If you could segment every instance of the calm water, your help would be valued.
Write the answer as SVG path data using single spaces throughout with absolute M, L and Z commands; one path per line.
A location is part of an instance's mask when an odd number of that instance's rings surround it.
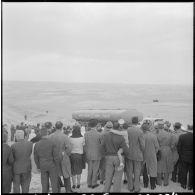
M 67 121 L 71 120 L 72 111 L 84 108 L 108 108 L 112 109 L 117 108 L 134 108 L 142 112 L 146 116 L 155 116 L 162 117 L 172 122 L 181 121 L 185 126 L 188 124 L 192 124 L 193 120 L 193 86 L 167 85 L 137 85 L 115 84 L 85 84 L 41 82 L 3 82 L 3 123 L 16 123 L 24 121 L 24 115 L 27 114 L 29 121 L 36 122 L 42 122 L 46 120 L 53 120 L 51 121 L 60 120 Z M 159 99 L 159 103 L 153 103 L 153 99 L 157 99 Z

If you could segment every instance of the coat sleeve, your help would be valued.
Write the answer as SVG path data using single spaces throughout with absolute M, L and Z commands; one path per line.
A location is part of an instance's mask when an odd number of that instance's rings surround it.
M 39 168 L 40 170 L 40 161 L 39 156 L 37 150 L 36 144 L 35 143 L 34 150 L 34 160 L 38 170 Z
M 177 149 L 179 156 L 181 154 L 182 144 L 182 139 L 181 141 L 182 136 L 180 136 L 177 144 Z
M 61 161 L 60 160 L 59 154 L 57 148 L 55 144 L 51 144 L 54 146 L 52 146 L 53 152 L 53 158 L 55 163 L 57 164 Z
M 100 145 L 102 155 L 105 155 L 105 142 L 104 135 L 105 134 L 101 135 L 101 147 Z
M 154 141 L 155 151 L 157 153 L 160 147 L 159 148 L 159 144 L 157 138 L 158 137 L 154 137 Z
M 72 148 L 71 143 L 68 137 L 67 138 L 65 141 L 65 150 L 67 155 L 70 156 Z
M 141 133 L 138 139 L 139 141 L 139 142 L 142 152 L 144 152 L 145 148 L 145 141 L 143 133 Z
M 121 142 L 120 147 L 122 148 L 125 155 L 126 156 L 128 156 L 129 152 L 129 149 L 125 141 L 124 137 L 121 136 Z
M 11 151 L 11 147 L 10 150 L 8 160 L 8 164 L 11 165 L 14 163 L 14 159 L 12 149 Z

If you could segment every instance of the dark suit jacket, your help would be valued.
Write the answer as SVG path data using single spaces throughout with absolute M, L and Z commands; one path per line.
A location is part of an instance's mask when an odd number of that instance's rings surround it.
M 31 158 L 32 148 L 33 144 L 31 142 L 24 140 L 23 141 L 17 142 L 15 143 L 11 146 L 13 154 L 14 160 L 14 174 L 18 174 L 25 173 L 31 171 Z
M 144 138 L 143 133 L 140 128 L 133 126 L 131 127 L 129 127 L 127 131 L 128 132 L 129 146 L 129 153 L 127 157 L 128 159 L 138 161 L 143 161 L 143 153 L 145 149 L 145 142 Z
M 38 169 L 41 169 L 41 171 L 47 171 L 51 169 L 52 168 L 54 168 L 59 161 L 59 157 L 58 152 L 56 149 L 56 147 L 51 140 L 50 140 L 46 138 L 42 138 L 39 142 L 35 144 L 34 151 L 34 158 L 36 165 Z
M 12 152 L 11 147 L 7 144 L 4 143 L 3 146 L 3 172 L 10 172 L 12 169 L 12 165 L 14 161 Z
M 85 144 L 84 149 L 86 153 L 86 156 L 87 160 L 101 160 L 102 156 L 101 151 L 101 134 L 95 129 L 91 129 L 90 131 L 86 132 L 84 136 L 85 140 Z
M 178 143 L 177 148 L 179 154 L 179 158 L 183 161 L 191 163 L 193 163 L 193 133 L 189 133 L 191 132 L 184 134 L 180 135 Z
M 107 132 L 102 135 L 102 140 L 101 147 L 102 153 L 106 156 L 117 156 L 117 153 L 120 148 L 122 148 L 125 155 L 126 157 L 128 154 L 128 148 L 125 142 L 125 140 L 123 136 L 122 135 L 118 135 L 111 132 Z

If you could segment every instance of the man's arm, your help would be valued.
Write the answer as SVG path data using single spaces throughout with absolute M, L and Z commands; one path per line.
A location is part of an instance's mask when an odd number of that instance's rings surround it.
M 182 144 L 182 136 L 180 136 L 177 144 L 177 149 L 179 156 L 181 154 Z
M 126 142 L 125 144 L 125 140 L 124 137 L 120 136 L 121 141 L 120 148 L 122 148 L 125 155 L 126 156 L 128 156 L 129 152 L 129 147 L 128 149 Z
M 145 141 L 143 133 L 141 133 L 138 138 L 141 150 L 142 150 L 143 153 L 145 149 Z
M 37 150 L 36 144 L 35 143 L 34 150 L 34 160 L 38 170 L 39 168 L 40 170 L 40 161 L 39 156 Z
M 68 137 L 66 137 L 65 142 L 65 151 L 68 156 L 70 156 L 72 148 L 71 143 Z

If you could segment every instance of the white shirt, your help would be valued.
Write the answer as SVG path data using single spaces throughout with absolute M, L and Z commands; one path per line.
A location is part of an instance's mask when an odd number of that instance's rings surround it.
M 72 138 L 74 137 L 69 137 L 72 148 L 71 153 L 74 153 L 83 154 L 83 147 L 85 144 L 84 137 Z

